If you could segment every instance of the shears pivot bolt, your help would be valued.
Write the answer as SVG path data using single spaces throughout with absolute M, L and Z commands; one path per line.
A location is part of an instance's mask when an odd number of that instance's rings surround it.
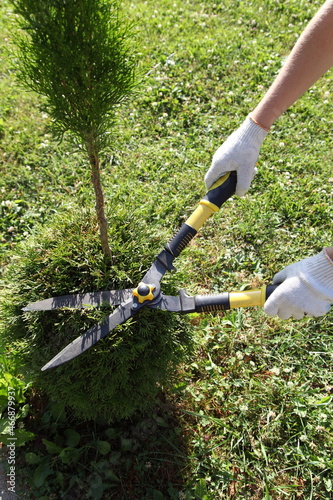
M 148 300 L 153 300 L 154 296 L 153 291 L 154 291 L 156 286 L 143 283 L 140 283 L 137 288 L 136 287 L 133 291 L 133 295 L 137 298 L 139 303 L 142 303 Z

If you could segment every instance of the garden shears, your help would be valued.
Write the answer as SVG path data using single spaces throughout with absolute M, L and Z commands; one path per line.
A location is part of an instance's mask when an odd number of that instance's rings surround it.
M 213 213 L 218 211 L 224 202 L 234 194 L 237 178 L 236 171 L 226 174 L 215 183 L 200 202 L 197 208 L 181 227 L 174 237 L 166 244 L 140 282 L 137 287 L 122 290 L 104 291 L 80 294 L 74 294 L 51 298 L 28 304 L 23 311 L 41 311 L 57 309 L 62 307 L 81 308 L 88 306 L 96 306 L 109 305 L 118 306 L 104 321 L 94 326 L 69 344 L 41 369 L 44 370 L 58 366 L 74 358 L 84 352 L 95 344 L 117 326 L 125 322 L 144 307 L 182 313 L 203 312 L 211 312 L 251 306 L 263 306 L 267 298 L 275 289 L 276 285 L 264 285 L 261 289 L 245 291 L 227 292 L 208 295 L 189 296 L 182 288 L 177 296 L 170 296 L 162 294 L 160 283 L 164 275 L 168 271 L 174 270 L 173 261 L 189 243 L 204 223 Z

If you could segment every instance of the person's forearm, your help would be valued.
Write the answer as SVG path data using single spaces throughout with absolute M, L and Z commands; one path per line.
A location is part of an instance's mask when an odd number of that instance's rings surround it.
M 251 114 L 254 119 L 264 127 L 269 128 L 280 115 L 286 110 L 318 80 L 329 68 L 333 66 L 333 0 L 327 0 L 305 29 L 296 44 L 282 69 L 270 88 L 256 108 Z

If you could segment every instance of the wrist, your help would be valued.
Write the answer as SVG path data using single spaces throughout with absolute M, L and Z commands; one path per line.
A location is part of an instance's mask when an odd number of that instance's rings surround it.
M 270 127 L 267 127 L 263 125 L 251 114 L 250 113 L 249 117 L 251 121 L 257 125 L 266 132 L 269 132 L 270 131 Z
M 333 266 L 333 247 L 328 247 L 323 250 L 326 257 L 331 263 Z
M 269 130 L 274 123 L 279 117 L 283 113 L 280 113 L 277 109 L 273 108 L 269 105 L 265 105 L 260 103 L 250 114 L 252 118 L 257 121 L 260 125 Z

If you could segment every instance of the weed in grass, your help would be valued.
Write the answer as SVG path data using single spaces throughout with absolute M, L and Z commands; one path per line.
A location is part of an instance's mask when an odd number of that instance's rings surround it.
M 35 395 L 33 407 L 39 408 L 39 412 L 31 415 L 30 426 L 44 438 L 26 447 L 23 456 L 21 482 L 24 486 L 23 498 L 39 498 L 50 495 L 55 492 L 63 498 L 71 498 L 80 497 L 96 499 L 105 498 L 164 498 L 177 499 L 186 490 L 181 472 L 187 461 L 182 449 L 181 431 L 171 408 L 161 400 L 148 418 L 134 418 L 108 426 L 90 422 L 84 423 L 76 421 L 60 402 L 51 404 L 47 403 Z M 190 498 L 188 491 L 185 498 Z
M 33 383 L 27 375 L 23 376 L 21 369 L 20 357 L 18 352 L 13 352 L 3 353 L 3 349 L 0 355 L 0 414 L 1 418 L 0 429 L 0 439 L 3 444 L 13 444 L 13 437 L 15 441 L 15 446 L 21 446 L 34 439 L 35 435 L 24 427 L 24 421 L 28 414 L 30 409 L 28 401 L 29 397 L 29 390 Z

